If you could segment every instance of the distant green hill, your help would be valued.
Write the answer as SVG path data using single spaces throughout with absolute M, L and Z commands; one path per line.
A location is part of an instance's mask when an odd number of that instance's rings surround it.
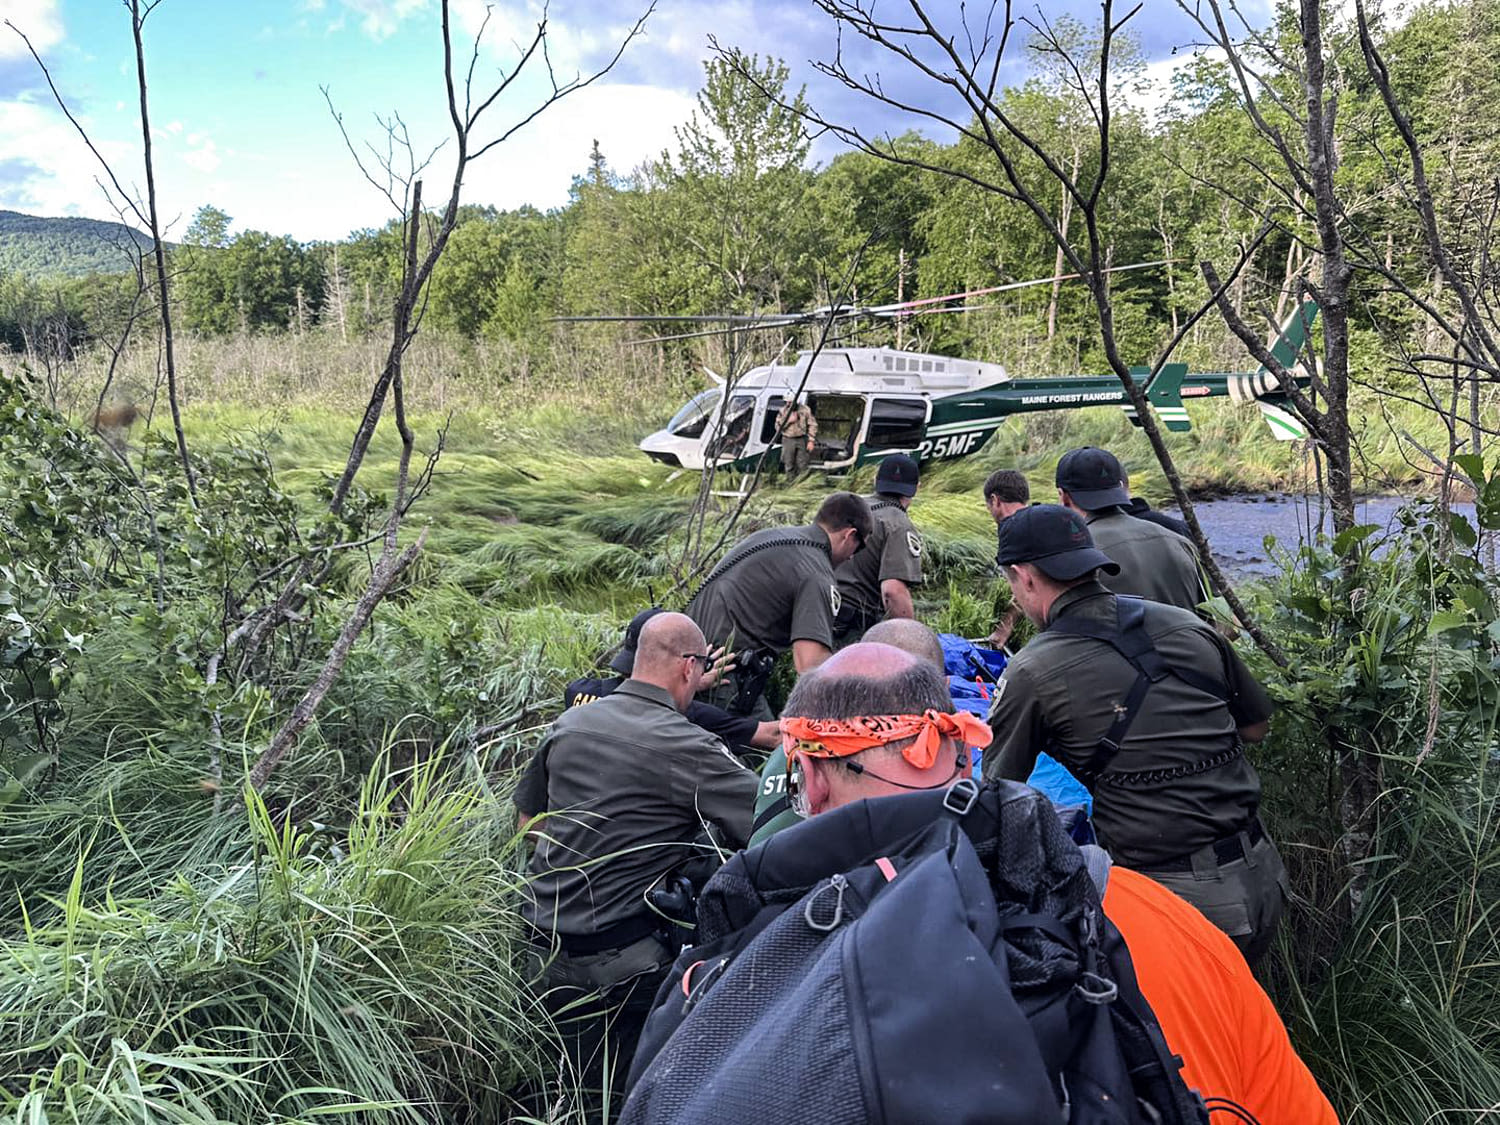
M 140 247 L 151 247 L 149 236 L 123 224 L 80 218 L 47 218 L 0 210 L 0 273 L 19 273 L 32 277 L 55 276 L 82 276 L 92 273 L 116 273 L 128 268 L 123 249 L 131 238 Z

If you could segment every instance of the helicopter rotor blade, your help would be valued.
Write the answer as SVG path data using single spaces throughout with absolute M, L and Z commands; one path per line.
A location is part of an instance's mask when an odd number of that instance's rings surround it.
M 671 341 L 767 330 L 794 326 L 802 322 L 795 320 L 786 320 L 781 322 L 740 325 L 728 325 L 724 327 L 688 332 L 654 336 L 626 341 L 628 345 L 632 346 Z
M 675 315 L 666 314 L 650 315 L 594 315 L 553 317 L 548 320 L 553 323 L 636 322 L 673 322 L 736 323 L 753 324 L 766 321 L 784 320 L 788 316 L 794 316 L 800 314 L 769 314 L 753 315 L 731 314 Z
M 670 314 L 648 315 L 632 314 L 553 317 L 551 323 L 649 323 L 716 324 L 724 327 L 654 336 L 631 341 L 632 344 L 646 344 L 719 335 L 726 333 L 788 328 L 813 323 L 864 318 L 880 319 L 898 319 L 941 312 L 960 312 L 977 311 L 991 306 L 969 305 L 948 306 L 948 302 L 965 301 L 971 298 L 1076 279 L 1080 274 L 1071 273 L 1008 283 L 950 294 L 876 306 L 836 306 L 791 313 L 747 314 Z M 1118 273 L 1173 264 L 1176 259 L 1165 259 L 1104 268 L 1103 273 Z
M 867 307 L 861 311 L 868 315 L 883 316 L 896 316 L 907 315 L 906 310 L 915 310 L 921 307 L 956 300 L 1048 284 L 1079 278 L 1080 274 L 1071 273 L 1014 282 L 952 294 L 878 306 Z M 1105 268 L 1102 273 L 1123 272 L 1171 264 L 1176 260 L 1158 260 Z

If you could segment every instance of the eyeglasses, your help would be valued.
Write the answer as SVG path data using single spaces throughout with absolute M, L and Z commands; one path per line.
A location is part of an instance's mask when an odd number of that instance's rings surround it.
M 713 664 L 713 658 L 712 654 L 706 653 L 681 653 L 682 658 L 694 660 L 699 663 L 705 674 Z

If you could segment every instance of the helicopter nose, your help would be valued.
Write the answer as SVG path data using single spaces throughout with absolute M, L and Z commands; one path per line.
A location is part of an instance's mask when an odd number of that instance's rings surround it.
M 680 437 L 664 429 L 650 434 L 639 442 L 638 448 L 653 460 L 676 467 L 695 469 L 702 467 L 701 449 L 697 440 Z

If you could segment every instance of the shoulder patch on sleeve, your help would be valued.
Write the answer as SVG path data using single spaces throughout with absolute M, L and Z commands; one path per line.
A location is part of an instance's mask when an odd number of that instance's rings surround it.
M 836 618 L 839 614 L 842 603 L 842 596 L 838 585 L 835 583 L 830 585 L 829 592 L 829 599 L 832 616 Z
M 905 534 L 907 544 L 911 554 L 916 557 L 920 557 L 922 553 L 923 544 L 920 536 L 914 530 L 908 530 Z

